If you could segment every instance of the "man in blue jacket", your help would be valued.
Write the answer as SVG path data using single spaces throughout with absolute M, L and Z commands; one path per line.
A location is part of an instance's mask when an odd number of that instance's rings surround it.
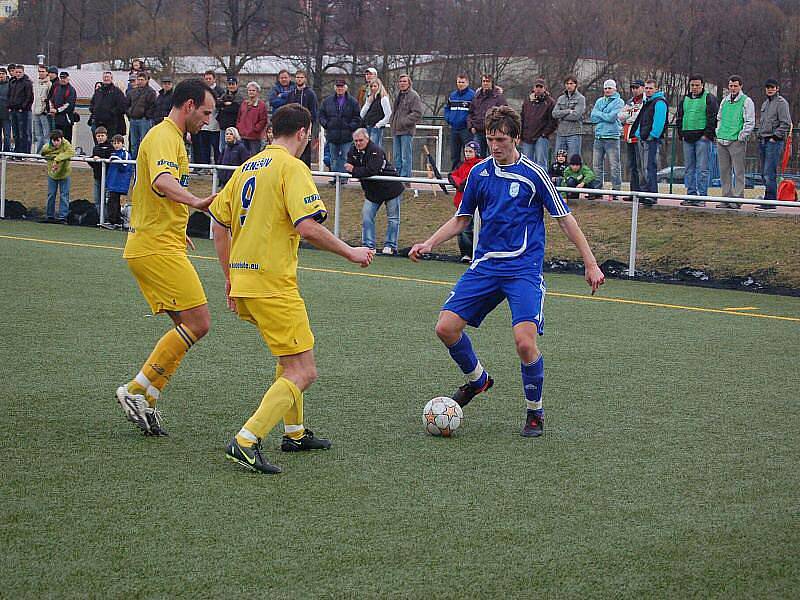
M 591 120 L 596 124 L 593 151 L 593 168 L 602 189 L 605 180 L 604 175 L 604 169 L 605 157 L 608 156 L 611 174 L 612 189 L 619 190 L 621 186 L 620 151 L 620 139 L 622 127 L 617 116 L 624 106 L 624 102 L 618 92 L 616 82 L 612 79 L 607 79 L 603 85 L 603 96 L 597 100 L 591 113 Z
M 444 109 L 444 117 L 450 128 L 450 136 L 452 171 L 461 161 L 461 156 L 464 145 L 472 139 L 472 135 L 467 126 L 467 121 L 470 105 L 475 96 L 475 91 L 469 87 L 469 77 L 465 74 L 459 74 L 456 79 L 456 89 L 450 93 Z
M 334 172 L 344 172 L 345 161 L 352 142 L 352 133 L 361 126 L 360 111 L 357 100 L 348 94 L 346 81 L 338 78 L 335 82 L 335 93 L 323 100 L 318 115 L 320 124 L 325 130 L 331 158 L 330 170 Z M 335 180 L 331 179 L 329 184 L 335 184 Z M 346 183 L 347 179 L 341 180 Z
M 644 86 L 645 100 L 644 104 L 632 127 L 643 148 L 643 153 L 646 159 L 646 183 L 642 191 L 657 193 L 658 189 L 657 177 L 659 148 L 667 129 L 668 105 L 663 92 L 658 90 L 657 83 L 654 79 L 647 79 Z M 651 206 L 657 203 L 657 197 L 641 198 L 643 206 Z

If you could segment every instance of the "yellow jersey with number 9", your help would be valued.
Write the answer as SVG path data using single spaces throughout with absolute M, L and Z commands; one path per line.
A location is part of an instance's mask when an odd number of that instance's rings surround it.
M 187 254 L 185 236 L 189 213 L 188 206 L 173 201 L 158 192 L 153 184 L 159 176 L 176 178 L 184 188 L 188 186 L 189 162 L 184 141 L 184 134 L 172 120 L 167 117 L 147 133 L 139 147 L 131 196 L 131 226 L 123 256 L 129 258 L 153 255 Z
M 300 236 L 294 227 L 308 217 L 322 223 L 328 214 L 307 166 L 280 145 L 270 145 L 239 167 L 208 209 L 213 219 L 231 230 L 230 275 L 232 297 L 268 297 L 281 295 L 297 289 L 297 267 Z

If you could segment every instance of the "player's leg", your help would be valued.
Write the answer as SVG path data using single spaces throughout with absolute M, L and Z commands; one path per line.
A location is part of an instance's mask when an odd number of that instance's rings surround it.
M 492 387 L 493 381 L 480 362 L 474 350 L 470 339 L 464 330 L 467 324 L 478 327 L 487 314 L 502 301 L 503 296 L 498 287 L 496 279 L 476 275 L 474 271 L 468 270 L 458 282 L 442 308 L 436 326 L 436 334 L 448 349 L 451 357 L 467 378 L 467 383 L 458 388 L 452 398 L 461 406 L 465 406 L 478 394 Z
M 543 308 L 546 289 L 541 275 L 529 274 L 504 283 L 503 289 L 506 294 L 512 314 L 512 325 L 516 349 L 521 362 L 521 376 L 526 405 L 526 419 L 521 434 L 526 437 L 538 437 L 543 433 L 544 416 L 542 404 L 542 394 L 544 378 L 544 360 L 537 344 L 537 337 L 543 333 L 544 319 Z

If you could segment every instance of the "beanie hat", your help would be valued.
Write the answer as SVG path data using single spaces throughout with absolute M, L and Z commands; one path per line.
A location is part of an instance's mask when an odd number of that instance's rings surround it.
M 465 144 L 465 148 L 470 148 L 475 152 L 476 156 L 480 157 L 480 145 L 477 141 L 471 140 Z
M 582 165 L 582 159 L 580 155 L 579 154 L 575 154 L 570 157 L 569 162 L 570 165 Z
M 617 85 L 615 81 L 616 80 L 610 79 L 606 79 L 603 84 L 603 88 L 611 88 L 615 90 L 617 89 Z

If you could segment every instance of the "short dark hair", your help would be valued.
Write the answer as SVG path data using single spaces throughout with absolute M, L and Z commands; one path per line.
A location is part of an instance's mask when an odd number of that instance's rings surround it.
M 98 126 L 95 130 L 95 135 L 96 135 L 100 133 L 108 135 L 108 131 L 106 127 L 102 126 Z
M 307 76 L 307 72 L 303 69 L 297 69 L 295 72 L 295 77 L 300 74 Z
M 189 100 L 193 100 L 196 106 L 200 106 L 204 101 L 207 93 L 213 96 L 213 92 L 206 82 L 200 79 L 188 79 L 182 81 L 175 86 L 172 99 L 172 108 L 180 108 Z
M 112 138 L 112 143 L 117 142 L 125 144 L 124 143 L 125 139 L 123 135 L 119 134 L 115 134 Z
M 59 129 L 55 129 L 50 132 L 50 136 L 49 136 L 51 141 L 54 141 L 58 139 L 62 139 L 64 136 L 63 132 Z
M 515 139 L 520 137 L 521 129 L 521 118 L 518 112 L 509 106 L 497 106 L 489 109 L 486 114 L 485 121 L 485 133 L 488 134 L 497 132 L 506 134 Z
M 216 79 L 216 74 L 214 70 L 209 69 L 204 72 L 204 75 L 213 75 Z
M 281 137 L 290 136 L 294 134 L 302 128 L 310 129 L 311 125 L 311 114 L 309 110 L 297 103 L 290 103 L 283 106 L 276 111 L 272 118 L 272 129 L 274 137 Z
M 280 77 L 281 75 L 281 74 L 285 73 L 288 75 L 290 75 L 289 71 L 285 68 L 280 70 L 279 71 L 276 76 L 276 79 Z
M 145 79 L 145 80 L 149 79 L 149 75 L 144 71 L 139 71 L 136 76 L 138 80 L 139 79 Z
M 487 79 L 491 81 L 492 82 L 494 82 L 494 78 L 493 75 L 487 73 L 483 73 L 481 76 L 481 79 Z
M 694 80 L 699 80 L 703 85 L 705 82 L 703 76 L 698 74 L 693 74 L 689 76 L 688 81 L 690 82 Z
M 577 86 L 578 81 L 575 75 L 568 75 L 568 76 L 564 78 L 563 83 L 565 84 L 569 82 L 574 82 Z
M 465 73 L 460 73 L 456 75 L 456 79 L 464 79 L 468 81 L 470 80 L 469 76 Z
M 737 82 L 741 85 L 743 84 L 743 80 L 742 80 L 741 76 L 737 75 L 738 74 L 734 74 L 729 76 L 728 81 L 731 82 Z

